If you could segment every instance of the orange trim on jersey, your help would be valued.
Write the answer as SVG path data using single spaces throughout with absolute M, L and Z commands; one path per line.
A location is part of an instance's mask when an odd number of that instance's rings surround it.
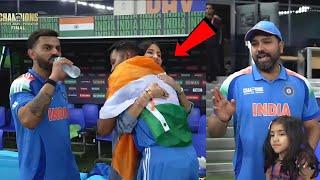
M 250 66 L 246 68 L 239 71 L 238 73 L 241 74 L 251 74 L 252 72 L 252 66 Z
M 34 80 L 35 78 L 32 74 L 28 72 L 28 73 L 23 74 L 18 77 L 17 79 L 22 79 L 22 78 L 27 80 L 30 81 Z
M 305 80 L 305 77 L 295 72 L 285 68 L 286 71 L 288 75 L 293 76 L 295 76 L 303 80 L 304 78 Z

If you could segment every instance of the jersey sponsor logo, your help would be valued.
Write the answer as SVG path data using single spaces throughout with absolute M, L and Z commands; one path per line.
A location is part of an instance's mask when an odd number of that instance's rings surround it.
M 288 103 L 280 104 L 282 103 L 276 103 L 278 104 L 272 103 L 253 103 L 252 106 L 252 113 L 253 117 L 264 116 L 279 116 L 286 115 L 290 116 L 291 115 L 291 111 L 289 106 Z
M 248 88 L 243 88 L 243 94 L 245 95 L 256 94 L 260 94 L 264 93 L 264 91 L 263 87 L 250 87 Z
M 66 108 L 59 107 L 57 108 L 49 108 L 48 111 L 48 117 L 49 121 L 54 121 L 68 119 L 69 117 L 68 109 Z

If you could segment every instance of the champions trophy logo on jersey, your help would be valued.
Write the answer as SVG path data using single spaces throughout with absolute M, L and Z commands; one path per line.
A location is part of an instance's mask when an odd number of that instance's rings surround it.
M 284 89 L 284 93 L 289 96 L 293 94 L 294 92 L 292 87 L 285 87 Z

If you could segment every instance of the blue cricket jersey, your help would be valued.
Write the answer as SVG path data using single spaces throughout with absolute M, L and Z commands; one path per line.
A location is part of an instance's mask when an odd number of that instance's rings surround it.
M 33 100 L 43 86 L 46 81 L 42 77 L 33 70 L 29 70 L 29 72 L 22 75 L 13 82 L 10 89 L 10 101 L 12 116 L 15 124 L 18 150 L 19 152 L 19 170 L 21 179 L 28 180 L 28 179 L 65 180 L 69 180 L 80 179 L 79 172 L 71 148 L 71 144 L 69 136 L 69 124 L 68 120 L 69 116 L 67 106 L 67 96 L 64 85 L 60 82 L 58 82 L 50 105 L 48 111 L 44 116 L 41 122 L 33 129 L 29 129 L 23 126 L 20 121 L 18 115 L 18 109 Z
M 263 145 L 267 136 L 269 123 L 278 116 L 285 115 L 290 115 L 301 119 L 304 121 L 310 120 L 319 116 L 318 106 L 315 98 L 314 93 L 306 79 L 302 76 L 281 66 L 281 70 L 279 75 L 275 80 L 271 81 L 263 77 L 255 65 L 253 65 L 229 76 L 223 83 L 220 90 L 225 97 L 229 100 L 236 99 L 236 112 L 233 116 L 236 148 L 233 160 L 233 165 L 235 173 L 237 179 L 244 180 L 248 180 L 265 179 L 264 168 L 264 162 Z

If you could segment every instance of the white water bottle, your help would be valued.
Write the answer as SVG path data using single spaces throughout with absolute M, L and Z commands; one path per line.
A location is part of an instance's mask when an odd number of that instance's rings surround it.
M 79 67 L 72 65 L 64 64 L 62 65 L 62 69 L 69 77 L 74 78 L 76 78 L 80 76 L 81 72 L 80 68 L 77 68 Z M 58 61 L 62 59 L 64 59 L 64 57 L 57 57 L 53 58 L 54 61 Z

